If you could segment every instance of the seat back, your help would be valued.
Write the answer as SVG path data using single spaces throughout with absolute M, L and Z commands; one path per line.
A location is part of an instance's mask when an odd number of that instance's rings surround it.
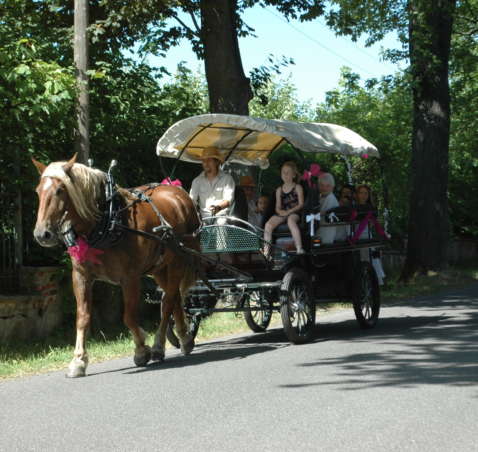
M 243 190 L 240 186 L 236 186 L 234 193 L 234 199 L 230 211 L 229 215 L 246 221 L 248 220 L 248 204 L 246 196 Z

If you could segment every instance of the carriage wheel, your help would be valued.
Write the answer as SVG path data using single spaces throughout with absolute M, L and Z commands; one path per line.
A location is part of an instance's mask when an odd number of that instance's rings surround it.
M 169 342 L 175 347 L 179 349 L 180 347 L 179 339 L 176 333 L 175 324 L 173 316 L 171 316 L 169 320 L 166 332 L 166 336 Z M 194 339 L 198 332 L 199 327 L 200 323 L 200 316 L 193 316 L 186 313 L 186 319 L 188 323 L 188 332 Z
M 272 315 L 272 303 L 262 290 L 257 290 L 249 293 L 244 303 L 244 308 L 260 308 L 260 310 L 254 311 L 244 311 L 244 316 L 247 324 L 252 331 L 258 333 L 266 331 L 271 321 Z
M 316 307 L 311 295 L 309 280 L 306 274 L 302 269 L 294 268 L 287 272 L 283 279 L 281 287 L 281 316 L 284 330 L 288 338 L 292 343 L 299 344 L 310 341 L 314 333 Z
M 361 328 L 368 329 L 373 328 L 376 324 L 378 320 L 380 308 L 380 291 L 377 277 L 372 265 L 368 262 L 361 262 L 359 269 L 358 276 L 356 280 L 354 297 L 353 302 L 353 306 L 356 318 Z

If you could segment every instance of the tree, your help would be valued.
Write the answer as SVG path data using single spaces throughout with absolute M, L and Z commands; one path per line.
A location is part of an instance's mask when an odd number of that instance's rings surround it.
M 448 77 L 452 27 L 455 5 L 455 0 L 439 0 L 432 4 L 425 0 L 415 0 L 410 2 L 409 37 L 410 61 L 412 80 L 413 102 L 413 126 L 410 204 L 407 255 L 401 278 L 406 281 L 418 271 L 439 270 L 446 268 L 448 263 L 449 227 L 449 218 L 447 192 L 448 188 L 450 117 L 450 98 Z
M 204 0 L 200 2 L 201 20 L 201 36 L 205 65 L 205 72 L 209 90 L 210 108 L 211 112 L 224 113 L 232 113 L 248 115 L 249 111 L 248 103 L 252 99 L 253 95 L 249 79 L 245 76 L 239 49 L 237 33 L 237 0 L 218 0 L 214 2 Z
M 0 151 L 0 206 L 1 210 L 0 231 L 15 232 L 20 239 L 15 241 L 20 246 L 22 229 L 27 243 L 25 257 L 27 264 L 49 261 L 48 255 L 58 260 L 58 250 L 49 251 L 36 245 L 32 239 L 31 231 L 35 220 L 37 201 L 34 188 L 39 178 L 30 161 L 31 155 L 45 163 L 71 157 L 74 140 L 76 94 L 71 39 L 72 8 L 55 8 L 53 1 L 11 0 L 0 3 L 0 130 L 2 140 Z M 133 186 L 150 181 L 160 181 L 163 176 L 154 151 L 157 139 L 174 122 L 185 117 L 206 112 L 206 90 L 202 76 L 197 77 L 181 66 L 173 82 L 162 84 L 162 71 L 126 57 L 116 39 L 93 41 L 91 48 L 94 63 L 90 71 L 91 125 L 91 142 L 92 156 L 98 168 L 105 169 L 112 158 L 116 158 L 119 162 L 116 174 L 118 182 L 126 186 Z M 14 221 L 15 217 L 21 218 L 23 225 Z M 93 8 L 93 17 L 98 17 L 98 11 Z
M 183 0 L 158 2 L 153 0 L 122 2 L 107 0 L 101 3 L 105 14 L 104 20 L 98 23 L 97 33 L 108 33 L 107 29 L 112 24 L 125 31 L 130 36 L 143 41 L 141 51 L 156 54 L 163 54 L 172 46 L 178 44 L 182 38 L 188 39 L 199 58 L 204 60 L 210 103 L 210 112 L 248 114 L 248 103 L 253 97 L 251 82 L 244 73 L 238 42 L 238 37 L 254 34 L 254 30 L 242 21 L 241 15 L 244 10 L 258 4 L 262 6 L 274 6 L 287 18 L 299 18 L 303 20 L 310 20 L 322 14 L 324 1 L 310 0 L 219 0 L 215 1 L 205 0 Z M 278 72 L 280 64 L 262 65 L 262 72 Z M 175 19 L 176 24 L 170 26 L 164 21 L 168 19 Z M 252 80 L 252 85 L 258 86 L 257 80 Z M 190 17 L 189 24 L 185 17 Z
M 89 16 L 88 0 L 75 0 L 74 27 L 74 56 L 77 84 L 78 97 L 77 102 L 77 120 L 78 126 L 75 144 L 76 151 L 78 152 L 78 161 L 86 164 L 89 158 L 90 144 L 89 123 L 90 111 L 88 81 L 88 66 L 89 44 L 87 31 Z
M 449 193 L 450 217 L 454 234 L 476 238 L 478 234 L 478 137 L 476 133 L 478 126 L 478 119 L 475 112 L 478 108 L 478 26 L 478 0 L 469 0 L 457 4 L 452 41 L 452 45 L 450 78 L 452 111 L 450 153 Z
M 406 280 L 418 271 L 437 270 L 446 268 L 449 231 L 448 205 L 446 196 L 448 185 L 448 161 L 450 106 L 448 79 L 448 67 L 455 0 L 438 0 L 434 2 L 423 0 L 395 1 L 357 0 L 332 0 L 332 8 L 328 16 L 328 23 L 341 33 L 351 35 L 355 40 L 361 33 L 369 33 L 368 43 L 376 42 L 388 31 L 397 30 L 402 40 L 408 47 L 407 55 L 410 60 L 411 86 L 413 94 L 413 119 L 411 181 L 407 258 L 402 273 L 402 279 Z

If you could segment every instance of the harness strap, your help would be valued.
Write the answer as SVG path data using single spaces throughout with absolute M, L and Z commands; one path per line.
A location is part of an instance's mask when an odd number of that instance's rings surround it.
M 137 197 L 140 202 L 145 202 L 149 203 L 151 207 L 158 217 L 160 221 L 160 222 L 164 227 L 172 230 L 172 226 L 171 226 L 160 212 L 156 206 L 152 201 L 150 197 L 146 195 L 144 191 L 137 189 L 133 189 L 130 193 Z M 155 186 L 149 186 L 146 190 L 152 189 L 156 187 L 157 185 Z

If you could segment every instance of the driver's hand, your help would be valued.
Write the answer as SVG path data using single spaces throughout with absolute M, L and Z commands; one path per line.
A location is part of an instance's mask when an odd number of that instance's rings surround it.
M 219 206 L 215 205 L 211 206 L 210 205 L 210 210 L 212 215 L 216 215 L 220 210 L 222 210 Z

